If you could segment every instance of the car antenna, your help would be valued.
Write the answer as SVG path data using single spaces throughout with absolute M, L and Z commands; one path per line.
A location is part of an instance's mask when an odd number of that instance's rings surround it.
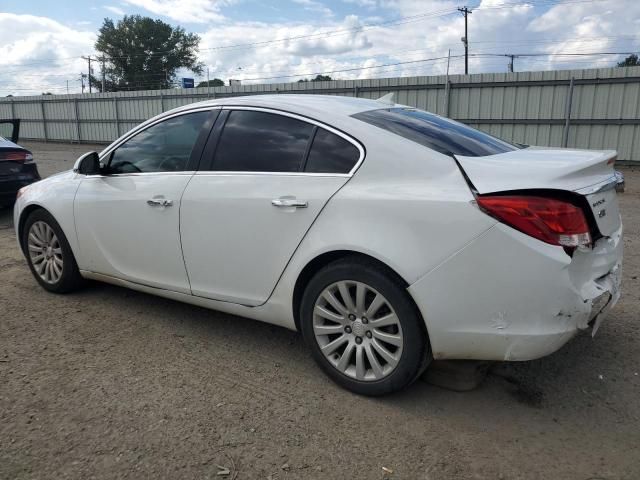
M 387 104 L 393 105 L 395 104 L 394 97 L 395 92 L 391 92 L 377 99 L 376 101 Z

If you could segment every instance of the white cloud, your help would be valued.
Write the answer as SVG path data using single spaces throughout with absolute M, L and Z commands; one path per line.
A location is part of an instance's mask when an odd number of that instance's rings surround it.
M 314 24 L 293 24 L 239 23 L 216 26 L 203 34 L 202 59 L 215 70 L 216 77 L 250 79 L 300 73 L 316 73 L 335 70 L 355 70 L 333 74 L 334 78 L 348 79 L 353 78 L 445 73 L 446 60 L 406 63 L 424 59 L 446 56 L 450 48 L 452 53 L 451 73 L 462 73 L 464 66 L 462 37 L 464 33 L 464 19 L 456 9 L 458 4 L 448 0 L 430 1 L 426 10 L 424 0 L 377 0 L 376 5 L 384 9 L 386 19 L 436 12 L 433 16 L 424 16 L 399 25 L 391 25 L 300 39 L 295 39 L 251 47 L 222 50 L 204 50 L 222 44 L 243 44 L 313 34 L 324 31 L 338 31 L 362 26 L 362 20 L 354 16 L 323 24 L 322 28 Z M 633 0 L 619 0 L 614 10 L 609 2 L 568 5 L 551 5 L 542 9 L 525 3 L 506 8 L 504 0 L 484 0 L 469 18 L 470 58 L 470 72 L 506 71 L 509 60 L 502 54 L 535 52 L 554 54 L 638 48 L 640 38 L 633 20 L 640 17 L 640 3 Z M 616 59 L 608 57 L 517 57 L 515 69 L 583 68 L 612 65 Z M 402 64 L 383 68 L 365 68 L 390 63 Z M 366 0 L 345 0 L 363 5 L 374 2 Z M 573 22 L 568 23 L 576 11 L 583 12 Z M 294 82 L 299 76 L 281 80 Z M 633 14 L 625 14 L 625 8 Z
M 76 89 L 79 84 L 76 80 L 82 70 L 86 72 L 86 62 L 79 57 L 93 51 L 95 33 L 66 26 L 49 18 L 31 15 L 20 15 L 0 12 L 0 95 L 11 93 L 15 95 L 38 94 L 48 90 L 54 93 L 64 93 L 66 89 L 66 80 L 70 80 L 71 87 Z
M 235 3 L 235 0 L 124 0 L 129 4 L 140 7 L 152 13 L 170 18 L 178 22 L 191 23 L 198 23 L 219 22 L 225 19 L 221 12 L 222 8 Z
M 105 5 L 103 8 L 119 16 L 123 16 L 125 15 L 125 11 L 117 6 Z
M 346 3 L 355 4 L 361 7 L 365 7 L 372 8 L 376 6 L 377 6 L 377 4 L 376 0 L 342 0 Z
M 318 1 L 314 0 L 291 0 L 295 3 L 301 5 L 304 9 L 315 13 L 319 13 L 327 17 L 332 17 L 334 14 L 332 10 L 322 3 Z
M 462 73 L 464 67 L 462 38 L 465 21 L 452 0 L 432 0 L 426 8 L 424 0 L 378 0 L 376 9 L 363 11 L 363 16 L 379 15 L 383 21 L 434 12 L 439 14 L 410 19 L 401 25 L 367 26 L 362 16 L 322 17 L 296 22 L 255 22 L 227 20 L 210 25 L 202 25 L 200 57 L 210 68 L 210 78 L 239 78 L 251 83 L 292 81 L 318 73 L 340 71 L 329 75 L 343 79 L 444 74 L 447 60 L 419 61 L 444 56 L 452 49 L 451 73 Z M 512 8 L 504 8 L 504 0 L 484 0 L 469 18 L 470 72 L 505 72 L 509 61 L 504 55 L 537 52 L 556 56 L 520 57 L 515 59 L 516 71 L 612 66 L 618 58 L 599 56 L 581 57 L 559 56 L 564 53 L 640 50 L 638 27 L 640 4 L 637 0 L 562 4 L 540 7 L 520 4 Z M 62 93 L 67 78 L 74 79 L 72 85 L 79 85 L 76 79 L 81 70 L 86 72 L 86 62 L 78 58 L 91 52 L 96 35 L 76 25 L 72 28 L 47 18 L 25 15 L 0 14 L 0 96 L 11 92 L 10 87 L 28 87 Z M 203 13 L 192 6 L 199 2 L 208 6 L 211 18 L 220 18 L 223 6 L 235 0 L 206 2 L 202 0 L 126 0 L 131 3 L 174 5 L 173 18 Z M 219 47 L 257 42 L 251 47 L 223 48 Z M 380 68 L 367 68 L 392 63 L 397 65 Z

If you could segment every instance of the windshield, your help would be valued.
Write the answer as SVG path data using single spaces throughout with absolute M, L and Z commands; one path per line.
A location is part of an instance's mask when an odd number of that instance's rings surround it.
M 517 150 L 518 147 L 481 131 L 460 123 L 425 111 L 409 108 L 389 108 L 363 112 L 353 115 L 353 117 L 396 134 L 439 152 L 451 156 L 456 155 L 477 157 L 497 154 Z

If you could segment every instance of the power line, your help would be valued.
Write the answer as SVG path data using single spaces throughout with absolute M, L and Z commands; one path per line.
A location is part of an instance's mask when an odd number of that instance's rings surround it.
M 247 48 L 291 41 L 298 41 L 313 38 L 327 38 L 355 31 L 364 31 L 385 26 L 393 26 L 420 21 L 427 18 L 445 16 L 455 13 L 456 9 L 442 9 L 409 16 L 401 17 L 395 20 L 391 20 L 384 22 L 366 24 L 356 27 L 328 31 L 309 34 L 286 37 L 282 38 L 262 41 L 219 46 L 199 49 L 199 52 L 232 49 Z M 567 0 L 563 1 L 545 0 L 529 0 L 522 3 L 509 3 L 509 2 L 482 7 L 477 7 L 476 10 L 489 10 L 520 7 L 525 6 L 556 6 L 610 1 L 612 0 Z M 53 58 L 46 60 L 17 65 L 9 68 L 16 68 L 20 69 L 27 66 L 36 65 L 41 65 L 50 61 L 71 60 L 76 60 L 83 57 L 75 57 L 69 57 Z M 137 56 L 162 55 L 173 52 L 173 50 L 160 51 L 149 54 L 141 54 L 125 55 L 110 57 L 116 59 L 129 58 Z

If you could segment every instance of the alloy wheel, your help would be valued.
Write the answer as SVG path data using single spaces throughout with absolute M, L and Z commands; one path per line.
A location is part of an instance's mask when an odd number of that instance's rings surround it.
M 400 321 L 391 305 L 385 297 L 370 286 L 362 282 L 345 280 L 331 284 L 322 291 L 315 302 L 313 316 L 313 328 L 315 339 L 326 359 L 340 372 L 359 381 L 377 381 L 391 374 L 397 366 L 402 354 L 403 344 L 403 334 Z
M 31 225 L 28 236 L 28 250 L 30 259 L 34 269 L 41 279 L 50 284 L 56 284 L 60 279 L 63 272 L 63 260 L 62 249 L 59 240 L 51 226 L 43 221 L 36 221 Z

